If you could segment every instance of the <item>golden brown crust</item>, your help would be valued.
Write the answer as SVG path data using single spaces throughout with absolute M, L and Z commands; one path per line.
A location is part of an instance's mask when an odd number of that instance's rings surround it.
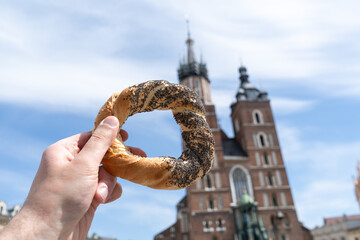
M 138 113 L 152 111 L 156 109 L 163 110 L 172 110 L 175 120 L 180 126 L 182 131 L 182 135 L 186 148 L 182 155 L 177 159 L 170 157 L 145 158 L 132 154 L 123 143 L 120 135 L 118 134 L 117 138 L 106 154 L 102 162 L 105 169 L 113 175 L 117 176 L 142 185 L 157 189 L 179 189 L 187 187 L 193 182 L 205 175 L 211 168 L 215 152 L 214 147 L 214 140 L 210 129 L 205 119 L 205 112 L 202 104 L 195 93 L 190 89 L 182 85 L 172 84 L 166 81 L 160 80 L 156 81 L 150 81 L 132 86 L 124 90 L 120 93 L 114 93 L 101 108 L 95 121 L 95 129 L 104 118 L 111 115 L 115 116 L 119 119 L 120 129 L 128 117 Z

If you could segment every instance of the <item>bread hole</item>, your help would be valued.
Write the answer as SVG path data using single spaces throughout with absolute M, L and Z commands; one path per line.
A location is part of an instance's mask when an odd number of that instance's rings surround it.
M 145 151 L 148 157 L 152 157 L 169 156 L 177 158 L 182 154 L 182 142 L 180 126 L 176 123 L 170 110 L 156 110 L 151 112 L 141 113 L 136 114 L 128 118 L 122 128 L 128 132 L 129 136 L 128 140 L 125 143 L 125 145 L 140 148 Z

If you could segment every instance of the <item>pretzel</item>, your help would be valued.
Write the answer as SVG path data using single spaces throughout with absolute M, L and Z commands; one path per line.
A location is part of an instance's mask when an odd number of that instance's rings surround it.
M 119 133 L 102 160 L 103 167 L 111 174 L 129 181 L 156 189 L 182 189 L 204 176 L 210 169 L 212 165 L 215 153 L 213 135 L 206 121 L 204 108 L 201 101 L 196 94 L 189 88 L 183 85 L 173 84 L 163 80 L 154 80 L 134 85 L 123 90 L 122 92 L 113 94 L 101 108 L 95 120 L 95 129 L 102 120 L 108 116 L 116 116 L 119 120 L 121 129 L 127 118 L 137 113 L 148 112 L 155 110 L 172 110 L 174 118 L 181 128 L 182 136 L 184 143 L 184 150 L 178 159 L 169 156 L 147 158 L 132 154 L 127 146 L 125 146 Z

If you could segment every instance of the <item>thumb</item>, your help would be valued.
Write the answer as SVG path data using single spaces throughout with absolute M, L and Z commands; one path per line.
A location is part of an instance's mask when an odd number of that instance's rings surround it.
M 76 157 L 76 161 L 80 163 L 80 164 L 85 163 L 95 164 L 98 166 L 103 158 L 106 152 L 111 145 L 114 141 L 118 132 L 119 122 L 117 118 L 113 116 L 109 116 L 103 120 L 93 132 L 90 138 Z

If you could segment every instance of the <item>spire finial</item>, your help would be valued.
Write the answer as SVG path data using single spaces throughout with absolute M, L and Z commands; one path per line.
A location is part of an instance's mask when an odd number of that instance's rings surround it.
M 188 15 L 185 15 L 185 18 L 187 27 L 188 39 L 190 39 L 190 32 L 189 19 Z
M 187 16 L 185 16 L 187 27 L 188 35 L 188 39 L 186 40 L 187 48 L 187 63 L 189 63 L 196 62 L 193 48 L 193 42 L 195 42 L 191 39 L 190 34 L 189 20 Z

